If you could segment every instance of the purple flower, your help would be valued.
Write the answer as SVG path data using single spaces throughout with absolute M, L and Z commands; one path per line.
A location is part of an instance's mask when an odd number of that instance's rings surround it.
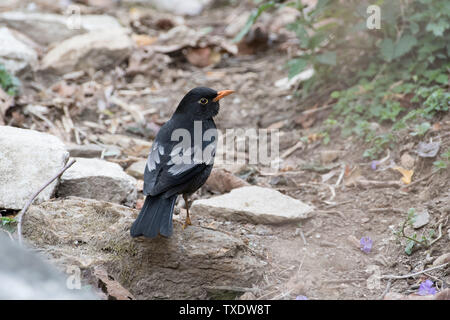
M 421 283 L 418 292 L 418 294 L 423 296 L 426 295 L 432 295 L 436 294 L 437 290 L 433 286 L 433 282 L 429 279 Z
M 373 242 L 371 238 L 370 240 L 370 237 L 362 237 L 360 240 L 360 249 L 366 253 L 369 253 L 371 251 Z
M 308 300 L 308 298 L 306 296 L 300 295 L 296 297 L 296 300 Z
M 371 168 L 372 170 L 376 170 L 378 165 L 379 165 L 380 162 L 375 160 L 374 159 L 371 163 Z

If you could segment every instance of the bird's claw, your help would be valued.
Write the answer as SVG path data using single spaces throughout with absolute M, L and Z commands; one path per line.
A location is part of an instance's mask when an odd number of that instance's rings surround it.
M 189 217 L 186 217 L 186 218 L 185 222 L 183 226 L 183 231 L 187 226 L 192 225 L 191 221 Z

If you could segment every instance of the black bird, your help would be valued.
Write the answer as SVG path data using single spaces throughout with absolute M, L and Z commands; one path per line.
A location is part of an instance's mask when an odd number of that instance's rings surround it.
M 144 194 L 146 198 L 138 217 L 131 227 L 130 233 L 132 237 L 144 236 L 151 238 L 156 237 L 158 233 L 166 237 L 171 237 L 173 228 L 172 219 L 175 202 L 178 195 L 182 194 L 185 201 L 187 212 L 184 228 L 191 223 L 189 215 L 189 206 L 188 197 L 205 183 L 212 170 L 217 140 L 217 130 L 213 118 L 219 111 L 219 100 L 235 91 L 229 90 L 217 91 L 204 87 L 198 87 L 188 92 L 181 101 L 171 119 L 162 126 L 156 137 L 149 155 L 144 174 Z

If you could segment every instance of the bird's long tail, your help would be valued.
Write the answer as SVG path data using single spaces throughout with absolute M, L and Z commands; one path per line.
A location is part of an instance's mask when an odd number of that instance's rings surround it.
M 162 196 L 147 196 L 144 204 L 137 218 L 131 228 L 130 233 L 132 237 L 144 236 L 146 237 L 153 238 L 160 234 L 166 237 L 170 237 L 172 235 L 173 227 L 173 223 L 172 219 L 174 207 L 177 195 L 166 198 Z

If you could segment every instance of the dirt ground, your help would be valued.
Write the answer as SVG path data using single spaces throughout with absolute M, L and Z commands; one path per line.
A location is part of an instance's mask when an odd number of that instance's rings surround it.
M 285 65 L 288 59 L 288 52 L 281 43 L 276 43 L 263 50 L 258 50 L 252 55 L 223 56 L 216 65 L 200 68 L 174 56 L 172 62 L 159 72 L 150 71 L 133 76 L 121 76 L 115 85 L 115 89 L 134 93 L 121 96 L 128 103 L 140 106 L 142 111 L 156 107 L 157 112 L 150 112 L 145 116 L 148 123 L 159 125 L 168 119 L 183 95 L 190 89 L 197 86 L 236 90 L 234 96 L 223 103 L 216 121 L 218 128 L 274 128 L 280 130 L 280 155 L 297 144 L 303 136 L 309 140 L 285 157 L 279 172 L 265 175 L 258 166 L 248 166 L 236 174 L 258 185 L 271 187 L 317 208 L 309 219 L 297 224 L 283 225 L 257 225 L 223 221 L 193 216 L 193 224 L 228 232 L 243 239 L 250 248 L 267 262 L 266 277 L 252 289 L 257 299 L 294 299 L 300 295 L 313 299 L 380 299 L 389 291 L 407 294 L 416 292 L 421 282 L 427 278 L 432 279 L 440 289 L 450 286 L 449 267 L 427 272 L 416 278 L 374 281 L 377 275 L 403 275 L 420 271 L 430 267 L 435 258 L 449 252 L 450 234 L 449 214 L 450 206 L 449 170 L 442 170 L 415 184 L 414 182 L 430 174 L 433 169 L 432 161 L 418 157 L 414 152 L 418 142 L 407 134 L 399 138 L 398 149 L 386 151 L 390 161 L 400 164 L 402 154 L 409 153 L 414 160 L 413 186 L 409 187 L 390 185 L 360 185 L 351 181 L 353 175 L 360 175 L 371 181 L 400 181 L 401 173 L 391 169 L 372 170 L 370 161 L 362 157 L 365 147 L 356 137 L 344 138 L 337 133 L 332 136 L 329 145 L 316 136 L 322 129 L 320 120 L 328 118 L 331 108 L 314 112 L 312 125 L 304 125 L 295 119 L 305 110 L 327 106 L 322 93 L 317 93 L 317 100 L 305 105 L 299 104 L 293 89 L 279 89 L 274 82 L 287 76 Z M 439 239 L 429 248 L 418 248 L 409 257 L 405 252 L 406 240 L 394 234 L 404 223 L 409 208 L 415 208 L 417 213 L 428 209 L 431 221 L 424 227 L 415 231 L 420 235 L 434 230 Z M 212 34 L 223 34 L 228 17 L 251 8 L 243 3 L 232 6 L 210 8 L 198 16 L 185 17 L 185 25 L 195 29 L 213 27 Z M 88 110 L 93 101 L 87 99 L 76 107 L 72 97 L 65 97 L 69 101 L 71 116 L 76 125 L 94 136 L 112 130 L 107 121 L 106 128 L 86 126 L 86 121 L 95 122 L 109 119 Z M 127 66 L 119 66 L 113 71 L 101 71 L 70 84 L 78 87 L 91 80 L 95 80 L 94 92 L 100 92 L 112 84 L 112 80 Z M 151 138 L 151 130 L 129 121 L 118 123 L 113 132 L 147 139 Z M 42 131 L 49 130 L 43 121 L 20 114 L 20 102 L 16 118 L 25 126 L 30 126 Z M 48 98 L 32 89 L 33 79 L 27 84 L 27 100 L 37 104 L 46 102 Z M 128 16 L 130 9 L 125 5 L 117 9 L 90 8 L 93 13 L 105 12 L 120 17 Z M 435 121 L 442 124 L 442 131 L 429 133 L 423 140 L 438 136 L 450 128 L 450 116 L 446 116 Z M 373 241 L 372 250 L 367 254 L 358 247 L 361 237 L 370 237 Z M 66 141 L 75 142 L 75 135 L 54 130 Z M 194 197 L 203 198 L 213 196 L 204 187 Z M 450 145 L 450 136 L 444 134 L 440 148 Z M 58 109 L 50 119 L 57 121 L 63 112 Z M 322 158 L 328 153 L 334 155 L 331 160 Z M 408 226 L 406 233 L 415 232 Z M 176 219 L 184 218 L 182 213 Z M 381 126 L 381 130 L 390 130 Z

